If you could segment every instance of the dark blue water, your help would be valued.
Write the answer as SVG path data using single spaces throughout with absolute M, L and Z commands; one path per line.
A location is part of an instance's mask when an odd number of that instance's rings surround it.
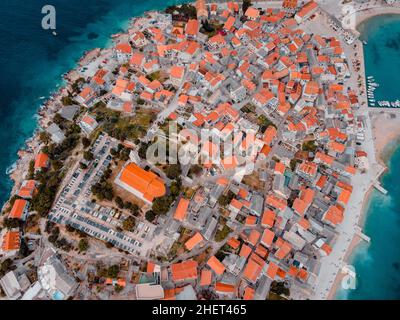
M 395 150 L 387 164 L 389 170 L 382 178 L 383 187 L 388 190 L 388 195 L 384 195 L 374 190 L 372 194 L 367 212 L 365 227 L 365 233 L 371 237 L 371 243 L 367 246 L 364 242 L 356 249 L 349 262 L 354 266 L 357 276 L 355 290 L 342 290 L 338 292 L 337 298 L 342 299 L 400 299 L 400 178 L 399 174 L 400 160 L 400 146 L 392 146 Z M 372 75 L 380 85 L 375 94 L 378 100 L 393 100 L 400 99 L 400 89 L 399 85 L 400 77 L 400 16 L 380 16 L 367 21 L 360 29 L 363 39 L 368 42 L 364 49 L 367 75 Z
M 362 34 L 361 38 L 368 43 L 364 47 L 366 71 L 366 76 L 373 76 L 375 81 L 380 85 L 374 92 L 376 101 L 386 101 L 393 102 L 400 99 L 400 87 L 397 85 L 393 86 L 394 82 L 399 81 L 400 63 L 400 15 L 386 15 L 372 18 L 359 26 L 359 30 Z
M 24 141 L 31 136 L 36 127 L 35 113 L 43 102 L 39 97 L 47 97 L 56 90 L 58 85 L 62 85 L 61 75 L 74 67 L 77 60 L 82 56 L 83 52 L 96 47 L 104 47 L 110 44 L 110 36 L 123 30 L 131 17 L 140 15 L 145 11 L 164 8 L 169 5 L 179 3 L 175 0 L 54 0 L 50 1 L 34 0 L 1 0 L 0 5 L 0 142 L 0 204 L 2 205 L 9 195 L 12 184 L 5 171 L 17 160 L 17 150 L 24 146 Z M 51 31 L 41 29 L 41 22 L 42 18 L 41 9 L 45 4 L 50 4 L 56 7 L 57 36 L 53 36 Z

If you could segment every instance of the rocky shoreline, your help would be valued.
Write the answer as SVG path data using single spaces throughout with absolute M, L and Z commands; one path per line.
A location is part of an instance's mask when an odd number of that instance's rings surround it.
M 29 169 L 29 163 L 33 159 L 39 148 L 41 148 L 42 144 L 40 140 L 40 133 L 43 128 L 47 127 L 48 122 L 52 120 L 53 116 L 61 109 L 63 105 L 61 99 L 72 90 L 72 85 L 80 76 L 77 69 L 86 65 L 105 53 L 110 48 L 106 47 L 104 48 L 95 48 L 83 53 L 82 57 L 78 60 L 75 67 L 62 75 L 65 82 L 40 106 L 36 114 L 37 118 L 36 128 L 32 136 L 25 141 L 23 146 L 17 151 L 18 158 L 10 167 L 8 174 L 10 178 L 13 182 L 13 186 L 10 192 L 10 197 L 3 205 L 2 210 L 7 208 L 11 195 L 16 194 L 25 178 L 25 174 Z M 134 26 L 135 22 L 141 17 L 134 17 L 130 19 L 127 30 L 121 33 L 111 35 L 112 43 L 120 42 L 121 37 L 125 37 L 129 34 L 129 30 Z M 143 15 L 146 15 L 146 11 Z

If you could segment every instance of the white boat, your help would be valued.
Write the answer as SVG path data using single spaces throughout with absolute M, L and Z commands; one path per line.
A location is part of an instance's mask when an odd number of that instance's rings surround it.
M 12 173 L 16 170 L 17 164 L 15 161 L 13 164 L 6 169 L 6 174 L 8 175 Z

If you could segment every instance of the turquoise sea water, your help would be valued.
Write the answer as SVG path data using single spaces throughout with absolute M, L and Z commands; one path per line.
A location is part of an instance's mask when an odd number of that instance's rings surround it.
M 369 201 L 364 231 L 371 239 L 371 244 L 362 243 L 354 252 L 349 262 L 354 266 L 357 276 L 355 290 L 340 290 L 337 295 L 337 299 L 400 299 L 400 178 L 399 174 L 400 162 L 400 146 L 393 146 L 394 151 L 387 164 L 389 170 L 385 174 L 382 179 L 383 186 L 388 190 L 388 195 L 384 195 L 374 190 Z M 364 47 L 367 75 L 372 75 L 380 85 L 375 94 L 378 100 L 392 100 L 400 99 L 400 16 L 377 16 L 360 26 L 362 37 L 368 43 Z
M 96 47 L 104 47 L 110 44 L 110 36 L 121 31 L 126 27 L 131 17 L 140 15 L 145 11 L 164 8 L 168 5 L 185 2 L 174 0 L 60 0 L 52 0 L 51 4 L 56 7 L 57 36 L 53 36 L 50 31 L 41 29 L 41 8 L 50 2 L 43 0 L 2 0 L 0 4 L 0 143 L 0 204 L 2 205 L 9 195 L 12 184 L 5 171 L 17 160 L 17 150 L 23 146 L 25 140 L 31 136 L 36 127 L 35 113 L 43 102 L 40 98 L 46 98 L 62 84 L 61 75 L 75 66 L 76 61 L 82 56 L 83 52 Z

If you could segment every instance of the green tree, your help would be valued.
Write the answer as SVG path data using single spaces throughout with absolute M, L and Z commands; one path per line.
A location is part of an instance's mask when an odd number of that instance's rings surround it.
M 223 194 L 219 197 L 218 202 L 221 206 L 225 207 L 226 206 L 231 202 L 235 195 L 234 194 L 230 189 L 227 194 Z
M 87 137 L 82 137 L 82 144 L 85 149 L 89 147 L 91 144 L 90 138 L 89 140 Z
M 171 164 L 173 165 L 168 165 L 165 172 L 166 174 L 169 179 L 174 179 L 178 178 L 181 174 L 181 168 L 180 164 Z
M 316 151 L 317 147 L 317 146 L 314 140 L 310 140 L 312 141 L 307 141 L 303 143 L 302 148 L 303 151 L 314 152 Z
M 3 227 L 8 229 L 12 229 L 20 227 L 19 226 L 19 220 L 16 219 L 6 218 L 3 221 Z
M 123 229 L 127 231 L 133 231 L 135 226 L 136 222 L 135 218 L 132 216 L 130 216 L 124 220 L 122 224 Z
M 88 166 L 84 163 L 80 162 L 79 164 L 80 168 L 84 170 L 87 169 Z
M 56 171 L 58 171 L 62 169 L 63 165 L 63 163 L 59 160 L 52 160 L 51 162 L 52 168 Z
M 113 265 L 109 267 L 107 271 L 107 276 L 111 278 L 117 278 L 120 271 L 120 269 L 119 265 Z
M 59 113 L 56 113 L 53 118 L 54 119 L 52 119 L 55 124 L 60 125 L 66 122 L 67 120 L 62 117 Z
M 146 159 L 146 153 L 149 146 L 150 145 L 146 143 L 142 143 L 139 148 L 138 153 L 139 157 L 143 159 Z
M 72 98 L 68 96 L 63 96 L 65 97 L 62 97 L 61 101 L 64 106 L 71 105 L 75 104 L 75 102 Z
M 150 210 L 146 212 L 145 216 L 146 220 L 148 220 L 150 222 L 154 221 L 154 220 L 156 217 L 155 213 L 151 210 Z
M 169 211 L 171 203 L 172 203 L 171 199 L 167 196 L 163 196 L 163 197 L 156 198 L 153 202 L 152 209 L 156 215 L 160 215 L 165 214 Z
M 109 182 L 105 181 L 100 181 L 92 186 L 91 190 L 94 195 L 100 200 L 104 200 L 105 199 L 109 201 L 111 201 L 114 197 L 114 193 L 112 185 Z
M 120 209 L 123 209 L 124 207 L 124 203 L 121 197 L 117 196 L 115 199 L 115 202 Z
M 191 166 L 189 171 L 189 175 L 191 176 L 194 175 L 192 174 L 197 175 L 201 173 L 203 169 L 202 166 L 198 165 L 199 164 L 195 164 Z
M 51 141 L 50 136 L 46 131 L 41 131 L 39 135 L 39 138 L 41 142 L 47 145 Z
M 28 175 L 28 179 L 32 179 L 34 175 L 34 167 L 35 161 L 33 160 L 32 159 L 29 163 Z
M 89 244 L 87 239 L 80 239 L 79 243 L 78 244 L 78 248 L 80 252 L 84 252 L 88 250 L 89 248 Z
M 252 6 L 252 4 L 251 0 L 243 0 L 242 8 L 243 12 L 243 15 L 247 10 L 248 8 Z
M 92 161 L 94 159 L 93 154 L 91 151 L 84 151 L 83 156 L 84 159 L 88 161 Z
M 288 296 L 290 295 L 290 292 L 288 288 L 286 287 L 284 282 L 274 281 L 271 284 L 270 288 L 270 292 L 274 293 L 278 295 L 283 295 L 281 294 Z

